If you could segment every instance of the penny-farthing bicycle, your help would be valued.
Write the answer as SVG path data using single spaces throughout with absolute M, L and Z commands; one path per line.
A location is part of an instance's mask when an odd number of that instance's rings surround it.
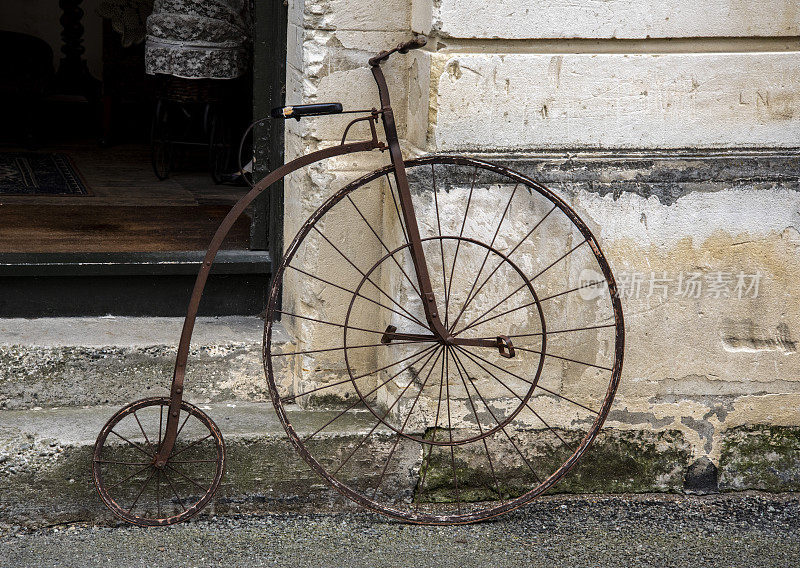
M 272 112 L 282 118 L 353 112 L 357 114 L 339 144 L 302 156 L 270 173 L 234 206 L 215 234 L 196 281 L 179 346 L 170 396 L 139 400 L 118 411 L 100 432 L 93 456 L 93 476 L 102 501 L 120 518 L 139 525 L 167 525 L 191 518 L 211 500 L 220 483 L 225 465 L 225 448 L 219 429 L 204 412 L 183 400 L 184 377 L 197 309 L 215 255 L 231 226 L 259 194 L 295 170 L 326 158 L 368 151 L 388 152 L 390 164 L 341 187 L 304 222 L 276 269 L 268 303 L 263 356 L 272 403 L 290 439 L 305 461 L 335 489 L 367 508 L 411 522 L 441 524 L 474 522 L 496 516 L 525 504 L 555 484 L 586 452 L 609 412 L 622 368 L 624 331 L 621 307 L 612 272 L 592 232 L 565 200 L 532 179 L 501 166 L 463 156 L 436 155 L 403 161 L 381 63 L 393 54 L 424 46 L 421 36 L 370 59 L 382 107 L 369 111 L 344 111 L 339 103 L 288 107 Z M 371 139 L 347 143 L 350 126 L 361 121 L 370 127 Z M 296 419 L 311 410 L 324 418 L 311 430 Z M 278 320 L 293 338 L 289 343 L 273 341 Z M 381 122 L 386 143 L 378 137 Z

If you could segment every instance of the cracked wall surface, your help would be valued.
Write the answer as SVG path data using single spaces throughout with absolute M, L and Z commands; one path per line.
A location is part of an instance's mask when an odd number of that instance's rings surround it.
M 627 337 L 623 377 L 607 425 L 613 432 L 658 434 L 679 444 L 688 461 L 707 458 L 720 469 L 720 488 L 794 488 L 800 480 L 796 428 L 800 428 L 800 302 L 798 264 L 800 229 L 800 10 L 795 2 L 665 2 L 657 6 L 638 0 L 611 3 L 588 0 L 511 1 L 393 0 L 376 5 L 344 0 L 290 2 L 287 79 L 287 103 L 343 101 L 346 108 L 370 108 L 379 104 L 366 60 L 374 53 L 408 38 L 411 31 L 431 34 L 425 50 L 392 59 L 385 68 L 406 153 L 462 152 L 509 165 L 548 185 L 580 215 L 596 235 L 621 285 Z M 286 185 L 286 245 L 306 218 L 331 194 L 352 179 L 386 163 L 385 155 L 374 153 L 335 159 L 294 174 Z M 287 122 L 287 159 L 337 142 L 348 118 Z M 343 310 L 329 288 L 296 273 L 287 279 L 284 303 L 309 317 Z M 344 370 L 341 360 L 330 354 L 302 360 L 285 379 L 286 389 L 340 379 Z M 375 182 L 371 197 L 358 202 L 364 214 L 384 234 L 397 234 L 386 183 Z M 332 230 L 353 231 L 347 245 L 371 266 L 383 252 L 351 209 Z M 335 252 L 320 246 L 301 251 L 303 265 L 334 280 L 343 270 Z M 285 324 L 299 345 L 310 341 L 311 328 L 298 320 Z M 381 282 L 394 282 L 400 277 L 386 269 Z M 379 356 L 364 354 L 364 366 L 380 360 Z M 367 323 L 372 316 L 366 307 L 358 315 Z M 771 463 L 781 471 L 767 476 Z

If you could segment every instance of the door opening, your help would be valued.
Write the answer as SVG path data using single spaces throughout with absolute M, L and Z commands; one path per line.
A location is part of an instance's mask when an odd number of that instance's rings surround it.
M 195 0 L 194 4 L 224 4 L 231 17 L 224 21 L 206 17 L 208 10 L 179 10 L 168 1 L 156 3 L 156 15 L 142 10 L 148 1 L 137 2 L 138 13 L 114 11 L 120 3 L 101 0 L 66 0 L 33 14 L 12 2 L 0 6 L 0 54 L 12 74 L 0 92 L 4 127 L 0 133 L 0 317 L 113 314 L 126 315 L 182 315 L 198 264 L 217 225 L 248 188 L 238 177 L 238 140 L 257 109 L 280 96 L 284 79 L 286 9 L 280 0 L 253 4 L 248 0 Z M 223 248 L 202 312 L 208 314 L 250 314 L 263 312 L 273 253 L 280 250 L 280 206 L 273 197 L 261 200 L 237 222 Z M 255 152 L 274 161 L 282 159 L 281 131 L 259 132 Z M 215 47 L 208 39 L 225 35 L 244 39 L 239 46 L 225 40 Z M 14 53 L 26 54 L 17 66 L 12 65 Z M 247 163 L 255 150 L 248 145 L 243 162 Z M 183 29 L 184 38 L 170 36 L 173 29 Z M 254 76 L 253 61 L 265 66 Z M 260 20 L 269 9 L 270 22 Z M 184 37 L 188 28 L 197 37 Z

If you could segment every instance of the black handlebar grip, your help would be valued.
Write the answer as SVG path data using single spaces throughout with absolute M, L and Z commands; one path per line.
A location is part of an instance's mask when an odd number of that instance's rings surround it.
M 402 43 L 398 45 L 396 49 L 399 53 L 406 54 L 409 50 L 421 48 L 427 44 L 427 37 L 423 35 L 419 35 L 411 40 Z
M 272 109 L 271 114 L 273 118 L 289 119 L 294 118 L 298 120 L 302 117 L 307 116 L 315 116 L 331 114 L 335 114 L 343 112 L 343 108 L 341 103 L 315 103 L 317 104 L 298 105 L 283 107 Z

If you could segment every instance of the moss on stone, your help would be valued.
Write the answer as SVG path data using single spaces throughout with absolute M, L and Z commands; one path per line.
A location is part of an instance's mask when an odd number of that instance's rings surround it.
M 338 408 L 349 407 L 353 402 L 353 397 L 352 393 L 346 393 L 344 396 L 339 394 L 329 393 L 328 394 L 318 395 L 311 395 L 307 396 L 303 406 L 307 408 Z
M 525 493 L 556 470 L 572 454 L 557 439 L 548 437 L 548 432 L 537 437 L 534 433 L 527 433 L 528 439 L 519 444 L 527 456 L 524 461 L 513 448 L 508 448 L 501 461 L 497 459 L 490 469 L 484 447 L 480 444 L 468 451 L 460 449 L 452 456 L 448 447 L 438 447 L 427 456 L 421 468 L 416 498 L 422 502 L 445 502 L 457 499 L 464 501 L 511 498 Z M 678 491 L 682 488 L 684 473 L 690 462 L 691 456 L 690 446 L 679 431 L 650 432 L 646 431 L 606 431 L 600 435 L 591 448 L 552 491 L 563 493 Z M 581 438 L 580 433 L 563 431 L 558 434 L 573 447 L 577 447 Z
M 764 425 L 749 425 L 729 429 L 723 433 L 722 449 L 719 468 L 720 472 L 719 488 L 724 491 L 753 489 L 776 492 L 800 490 L 800 428 Z
M 603 492 L 610 493 L 663 491 L 672 492 L 682 490 L 684 474 L 691 461 L 691 448 L 680 431 L 670 430 L 657 432 L 645 431 L 622 431 L 604 430 L 571 472 L 552 490 L 567 493 L 586 493 Z

